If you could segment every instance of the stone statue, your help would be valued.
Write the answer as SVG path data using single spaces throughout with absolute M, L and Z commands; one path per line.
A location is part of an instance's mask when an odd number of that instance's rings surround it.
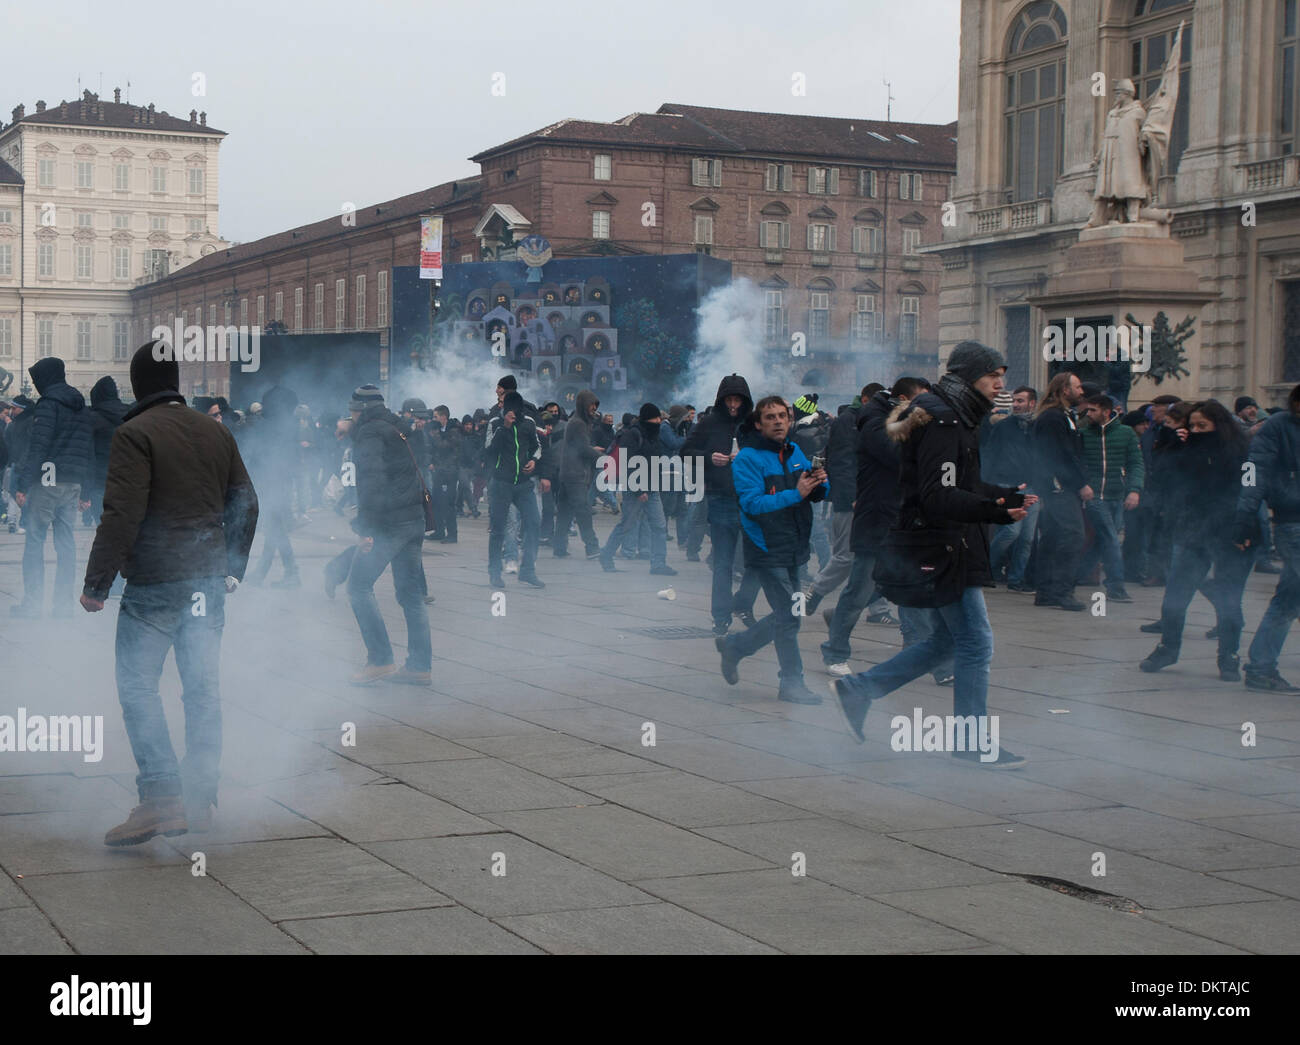
M 1110 223 L 1131 223 L 1146 218 L 1168 223 L 1170 216 L 1168 210 L 1144 209 L 1144 203 L 1156 202 L 1160 180 L 1165 168 L 1179 86 L 1178 68 L 1181 52 L 1182 24 L 1179 25 L 1158 91 L 1151 97 L 1148 109 L 1137 101 L 1133 82 L 1125 78 L 1114 83 L 1115 105 L 1108 111 L 1101 147 L 1094 161 L 1097 171 L 1093 213 L 1086 227 L 1091 228 Z

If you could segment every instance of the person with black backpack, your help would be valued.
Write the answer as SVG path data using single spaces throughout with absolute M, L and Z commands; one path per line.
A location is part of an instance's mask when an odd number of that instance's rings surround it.
M 885 595 L 905 609 L 923 611 L 931 634 L 867 672 L 829 681 L 850 730 L 860 743 L 865 741 L 864 724 L 871 703 L 936 667 L 950 652 L 954 659 L 954 715 L 989 736 L 986 701 L 994 639 L 982 593 L 990 575 L 985 523 L 1007 524 L 1022 518 L 1036 498 L 1017 489 L 990 486 L 981 480 L 977 428 L 1003 386 L 1006 361 L 998 351 L 974 341 L 959 342 L 949 357 L 948 371 L 935 388 L 916 397 L 886 429 L 901 446 L 900 507 L 897 522 L 887 537 L 874 574 Z M 1019 768 L 1025 761 L 1002 747 L 990 762 L 980 758 L 984 752 L 967 747 L 950 753 L 973 764 L 1001 768 Z

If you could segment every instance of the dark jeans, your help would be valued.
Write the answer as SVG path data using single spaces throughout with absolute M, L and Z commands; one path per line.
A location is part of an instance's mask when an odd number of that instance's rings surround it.
M 1279 523 L 1274 525 L 1274 543 L 1277 554 L 1282 558 L 1283 571 L 1269 605 L 1260 623 L 1249 650 L 1249 664 L 1245 668 L 1251 674 L 1270 675 L 1277 671 L 1279 657 L 1292 622 L 1300 612 L 1300 523 Z
M 431 474 L 431 494 L 437 531 L 453 539 L 458 538 L 457 521 L 457 495 L 458 475 L 454 468 L 435 469 Z
M 1126 517 L 1122 500 L 1103 501 L 1095 499 L 1083 506 L 1086 518 L 1092 526 L 1094 533 L 1093 544 L 1082 554 L 1076 574 L 1077 583 L 1083 583 L 1082 578 L 1089 576 L 1100 560 L 1103 569 L 1106 588 L 1116 590 L 1124 588 L 1125 575 L 1119 535 Z
M 684 547 L 688 554 L 699 555 L 707 528 L 707 501 L 702 498 L 696 502 L 687 501 L 677 519 L 677 539 L 679 546 Z
M 535 571 L 539 532 L 539 515 L 535 484 L 531 478 L 517 484 L 493 478 L 489 483 L 489 577 L 499 576 L 502 569 L 502 550 L 510 506 L 515 506 L 520 516 L 522 529 L 522 557 L 519 570 L 522 576 L 532 575 Z
M 368 551 L 358 548 L 354 555 L 347 581 L 349 599 L 367 649 L 367 664 L 372 665 L 389 665 L 395 661 L 388 633 L 373 591 L 374 584 L 391 562 L 396 599 L 404 614 L 407 628 L 407 656 L 405 667 L 407 671 L 426 672 L 431 670 L 432 649 L 427 608 L 423 600 L 427 590 L 422 561 L 423 521 L 390 532 L 375 534 L 373 547 Z
M 622 498 L 622 513 L 602 552 L 602 560 L 612 562 L 620 544 L 626 545 L 628 539 L 639 540 L 642 525 L 647 526 L 651 568 L 666 565 L 666 522 L 663 511 L 663 505 L 657 492 L 650 492 L 643 495 L 628 491 Z
M 823 659 L 827 665 L 847 662 L 851 655 L 850 637 L 863 612 L 872 601 L 876 593 L 872 574 L 877 556 L 873 550 L 868 552 L 855 552 L 846 585 L 839 598 L 832 616 L 827 640 L 821 644 Z
M 1023 587 L 1027 580 L 1027 574 L 1040 506 L 1037 502 L 1028 509 L 1025 518 L 1010 524 L 999 525 L 990 541 L 989 552 L 990 566 L 994 580 L 998 580 L 1005 560 L 1007 583 Z M 1025 493 L 1034 492 L 1027 487 Z
M 782 686 L 803 681 L 803 666 L 797 639 L 801 618 L 794 613 L 793 596 L 798 587 L 798 568 L 752 567 L 746 572 L 752 572 L 757 578 L 773 610 L 752 628 L 727 636 L 724 642 L 731 652 L 740 658 L 751 655 L 770 642 L 775 645 L 780 667 L 779 673 Z
M 264 539 L 262 553 L 257 565 L 249 575 L 250 583 L 260 584 L 270 571 L 276 552 L 280 555 L 286 578 L 296 576 L 297 568 L 289 536 L 290 511 L 287 502 L 273 503 L 269 505 L 265 515 Z
M 568 549 L 568 534 L 570 523 L 575 521 L 587 553 L 592 554 L 600 550 L 599 541 L 594 531 L 591 506 L 588 500 L 588 483 L 584 480 L 559 484 L 556 498 L 557 511 L 553 549 L 557 555 L 566 554 Z
M 1218 651 L 1220 658 L 1237 654 L 1244 622 L 1241 606 L 1243 591 L 1255 559 L 1255 550 L 1251 548 L 1241 551 L 1231 544 L 1227 535 L 1221 535 L 1213 543 L 1193 544 L 1175 543 L 1161 610 L 1162 643 L 1175 650 L 1180 649 L 1187 608 L 1199 587 L 1214 606 L 1219 631 Z M 1214 571 L 1213 581 L 1205 581 L 1212 566 Z
M 1078 564 L 1083 552 L 1084 526 L 1081 503 L 1077 494 L 1071 491 L 1056 493 L 1049 492 L 1042 497 L 1038 525 L 1038 549 L 1036 563 L 1037 596 L 1041 600 L 1060 600 L 1072 597 L 1078 570 Z
M 734 597 L 732 593 L 733 570 L 742 539 L 739 508 L 732 496 L 708 495 L 706 507 L 713 558 L 711 608 L 713 620 L 716 625 L 729 624 L 734 612 L 751 612 L 761 581 L 754 571 L 747 570 L 740 586 Z
M 44 547 L 47 532 L 52 528 L 57 564 L 54 584 L 53 603 L 56 612 L 71 612 L 75 602 L 74 587 L 77 572 L 74 533 L 79 508 L 80 488 L 79 484 L 63 484 L 49 487 L 33 486 L 27 492 L 27 502 L 24 513 L 24 523 L 26 530 L 22 564 L 24 587 L 23 605 L 37 612 L 43 611 L 45 584 Z
M 993 650 L 993 637 L 981 587 L 967 587 L 959 600 L 939 608 L 910 610 L 912 614 L 925 616 L 930 632 L 926 638 L 906 647 L 892 658 L 864 672 L 840 680 L 842 690 L 875 700 L 937 668 L 950 656 L 953 660 L 955 676 L 953 702 L 955 716 L 986 715 L 989 671 Z
M 135 780 L 140 800 L 184 794 L 193 802 L 215 802 L 222 742 L 219 678 L 220 646 L 224 622 L 225 578 L 215 576 L 144 585 L 129 582 L 122 597 L 116 632 L 116 682 L 125 725 L 139 772 Z M 185 712 L 185 759 L 179 766 L 173 748 L 159 692 L 159 682 L 168 651 L 172 647 L 182 684 L 182 700 Z M 201 592 L 203 614 L 194 615 L 201 602 L 193 597 Z
M 1124 539 L 1122 549 L 1123 564 L 1126 580 L 1140 582 L 1148 576 L 1147 567 L 1148 552 L 1154 521 L 1154 512 L 1146 503 L 1147 496 L 1144 492 L 1142 501 L 1134 511 L 1126 513 Z

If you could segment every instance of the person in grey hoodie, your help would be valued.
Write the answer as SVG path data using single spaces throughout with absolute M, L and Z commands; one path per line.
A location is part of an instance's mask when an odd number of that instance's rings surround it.
M 559 469 L 558 509 L 553 542 L 554 557 L 566 557 L 570 521 L 575 521 L 585 546 L 587 559 L 596 559 L 600 553 L 600 546 L 592 524 L 592 508 L 588 498 L 588 490 L 595 463 L 606 448 L 592 444 L 592 426 L 598 417 L 599 401 L 594 392 L 585 389 L 576 396 L 575 410 L 564 428 Z
M 24 596 L 22 602 L 10 608 L 12 616 L 33 619 L 42 615 L 44 600 L 44 544 L 47 531 L 53 526 L 57 559 L 53 616 L 71 617 L 75 603 L 76 553 L 73 533 L 77 512 L 88 506 L 80 491 L 90 478 L 93 466 L 93 442 L 90 417 L 83 395 L 66 383 L 64 361 L 57 357 L 45 357 L 28 369 L 40 397 L 34 409 L 28 448 L 16 474 L 14 489 L 18 505 L 25 508 L 26 540 L 23 558 Z

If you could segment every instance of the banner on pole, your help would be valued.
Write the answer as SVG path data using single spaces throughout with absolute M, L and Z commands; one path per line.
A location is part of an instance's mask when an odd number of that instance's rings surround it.
M 443 279 L 442 239 L 443 235 L 443 217 L 435 216 L 421 217 L 420 279 Z

